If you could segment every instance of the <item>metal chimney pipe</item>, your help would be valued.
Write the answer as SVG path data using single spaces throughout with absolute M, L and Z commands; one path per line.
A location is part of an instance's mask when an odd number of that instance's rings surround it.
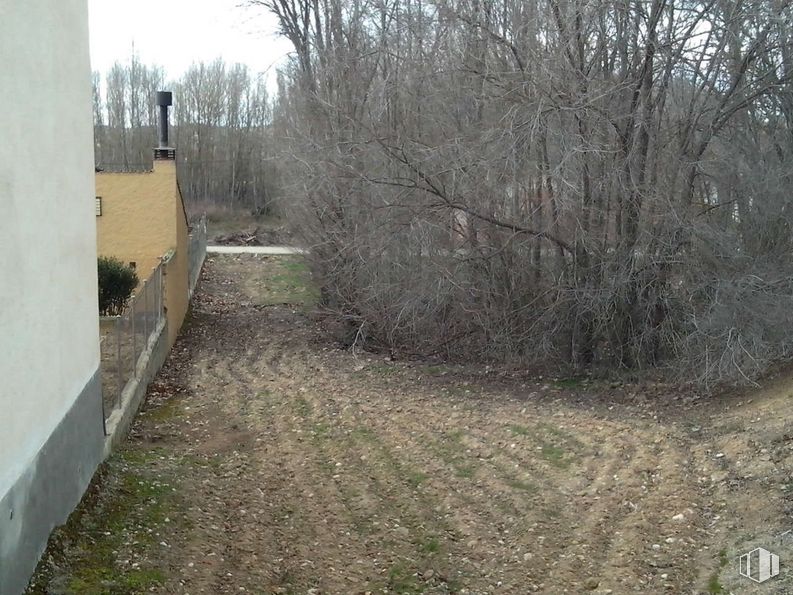
M 172 93 L 168 91 L 158 91 L 156 94 L 156 102 L 159 107 L 160 114 L 159 119 L 159 148 L 167 148 L 169 144 L 168 135 L 168 107 L 172 105 Z

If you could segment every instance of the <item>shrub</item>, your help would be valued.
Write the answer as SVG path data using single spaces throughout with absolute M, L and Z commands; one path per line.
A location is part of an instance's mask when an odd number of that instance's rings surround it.
M 113 257 L 98 257 L 98 287 L 99 309 L 100 315 L 120 315 L 124 310 L 129 299 L 138 283 L 138 278 L 135 270 L 118 259 Z

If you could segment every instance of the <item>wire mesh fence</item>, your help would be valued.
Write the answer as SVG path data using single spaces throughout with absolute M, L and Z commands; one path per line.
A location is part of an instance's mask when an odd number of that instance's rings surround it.
M 163 298 L 164 294 L 163 265 L 159 264 L 154 270 L 151 275 L 136 291 L 123 314 L 118 316 L 100 318 L 100 339 L 103 406 L 105 420 L 119 406 L 124 388 L 131 380 L 135 379 L 143 368 L 141 359 L 152 341 L 156 339 L 156 331 L 164 317 Z
M 197 282 L 206 256 L 207 236 L 207 231 L 206 216 L 202 216 L 198 222 L 193 225 L 189 238 L 189 294 L 191 298 L 194 289 Z

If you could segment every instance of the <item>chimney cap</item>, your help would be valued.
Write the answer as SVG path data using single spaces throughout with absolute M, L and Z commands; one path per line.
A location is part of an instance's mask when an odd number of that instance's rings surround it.
M 173 104 L 172 99 L 172 92 L 168 91 L 157 91 L 156 94 L 156 104 L 159 106 L 170 106 Z

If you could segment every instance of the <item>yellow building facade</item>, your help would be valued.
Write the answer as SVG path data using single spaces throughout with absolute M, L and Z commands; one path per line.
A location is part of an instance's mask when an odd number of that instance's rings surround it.
M 144 281 L 161 262 L 165 263 L 164 303 L 168 325 L 168 345 L 173 345 L 187 313 L 189 286 L 188 223 L 183 201 L 177 182 L 175 154 L 172 150 L 157 151 L 153 171 L 141 173 L 96 172 L 96 205 L 97 251 L 100 256 L 115 257 L 126 263 L 134 262 L 140 281 Z

